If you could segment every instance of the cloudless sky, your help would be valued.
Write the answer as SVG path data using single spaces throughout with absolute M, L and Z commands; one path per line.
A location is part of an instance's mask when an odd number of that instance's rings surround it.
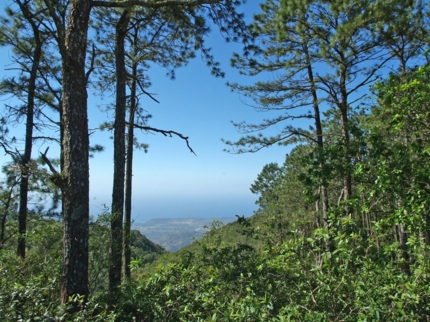
M 258 79 L 239 75 L 238 71 L 230 67 L 230 60 L 233 52 L 242 52 L 241 44 L 226 43 L 215 26 L 213 27 L 207 43 L 212 49 L 212 53 L 226 74 L 225 79 L 212 77 L 209 69 L 198 56 L 186 66 L 176 70 L 176 79 L 172 81 L 166 75 L 166 71 L 155 66 L 148 71 L 152 84 L 148 91 L 155 93 L 160 105 L 147 98 L 140 99 L 141 106 L 153 116 L 147 125 L 158 128 L 177 131 L 188 137 L 191 146 L 197 155 L 191 154 L 184 141 L 176 137 L 165 137 L 160 134 L 149 134 L 136 130 L 139 141 L 150 145 L 147 155 L 142 151 L 135 151 L 134 158 L 133 199 L 133 217 L 136 222 L 142 222 L 154 218 L 193 217 L 219 217 L 239 215 L 251 216 L 256 208 L 254 203 L 257 197 L 248 190 L 265 164 L 272 162 L 282 163 L 289 148 L 285 147 L 273 147 L 254 154 L 233 155 L 222 151 L 226 147 L 221 138 L 236 140 L 240 137 L 230 121 L 245 121 L 257 123 L 268 115 L 257 112 L 243 103 L 244 98 L 230 90 L 226 85 L 226 81 L 253 84 Z M 90 161 L 90 207 L 92 215 L 99 215 L 103 210 L 103 204 L 110 206 L 112 189 L 113 158 L 112 133 L 104 131 L 91 134 L 91 143 L 104 145 L 105 151 L 97 154 Z M 112 102 L 114 97 L 105 96 L 103 99 L 93 95 L 93 90 L 89 89 L 90 97 L 88 103 L 90 128 L 95 128 L 112 116 L 101 111 L 100 107 Z M 259 9 L 260 0 L 251 0 L 238 10 L 245 11 L 248 21 Z M 0 75 L 7 75 L 5 68 L 10 66 L 10 54 L 4 47 L 0 52 Z M 46 149 L 46 145 L 35 145 L 33 157 Z M 18 128 L 14 130 L 17 138 L 22 137 Z M 0 161 L 5 162 L 9 160 L 7 156 L 2 155 Z M 0 106 L 7 102 L 0 97 Z M 4 2 L 2 2 L 0 9 L 3 15 Z M 49 157 L 56 157 L 50 152 Z

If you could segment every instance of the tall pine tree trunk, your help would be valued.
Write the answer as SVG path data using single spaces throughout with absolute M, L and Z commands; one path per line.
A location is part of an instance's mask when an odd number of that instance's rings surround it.
M 33 34 L 35 45 L 32 64 L 28 84 L 27 107 L 26 114 L 26 121 L 25 142 L 24 153 L 21 159 L 21 171 L 20 194 L 20 198 L 18 216 L 18 230 L 19 234 L 17 251 L 17 255 L 24 259 L 26 250 L 26 230 L 28 201 L 29 179 L 29 164 L 31 160 L 33 133 L 34 112 L 35 104 L 35 96 L 37 73 L 40 63 L 42 47 L 39 30 L 33 18 L 33 14 L 30 12 L 27 4 L 24 4 L 20 1 L 17 2 L 25 18 L 31 26 Z
M 109 292 L 113 294 L 121 283 L 122 259 L 123 237 L 123 220 L 124 198 L 125 157 L 125 131 L 126 89 L 127 75 L 125 63 L 125 39 L 127 32 L 127 27 L 131 16 L 126 8 L 122 14 L 116 25 L 116 47 L 115 51 L 117 84 L 116 85 L 116 101 L 114 131 L 114 168 L 113 181 L 112 204 L 111 229 L 110 261 L 109 270 Z
M 324 148 L 324 142 L 323 138 L 322 125 L 320 115 L 319 105 L 314 76 L 309 51 L 306 42 L 303 46 L 303 51 L 306 57 L 307 69 L 310 84 L 311 88 L 312 102 L 314 110 L 315 125 L 316 131 L 317 140 L 317 144 L 321 155 Z M 325 178 L 323 178 L 320 187 L 320 198 L 322 202 L 322 216 L 324 223 L 324 227 L 328 226 L 327 214 L 328 208 L 328 197 L 327 186 Z M 324 157 L 319 156 L 320 162 L 320 166 L 322 170 L 325 165 Z
M 61 290 L 62 296 L 62 303 L 68 302 L 69 296 L 78 294 L 88 297 L 88 248 L 89 226 L 89 144 L 87 110 L 87 95 L 85 73 L 86 35 L 91 1 L 72 1 L 68 21 L 68 26 L 66 34 L 66 45 L 67 51 L 63 60 L 63 115 L 62 119 L 63 123 L 63 175 L 66 183 L 63 188 L 64 248 L 63 278 Z M 79 10 L 73 10 L 79 5 Z
M 131 274 L 130 270 L 131 254 L 130 244 L 131 242 L 131 218 L 132 196 L 132 187 L 133 165 L 133 155 L 134 133 L 134 124 L 135 112 L 137 107 L 136 94 L 136 90 L 137 64 L 133 62 L 133 69 L 132 76 L 133 78 L 131 86 L 129 121 L 127 139 L 127 155 L 126 166 L 125 189 L 125 202 L 124 225 L 124 238 L 123 242 L 124 246 L 124 273 L 126 278 L 130 278 Z
M 85 71 L 85 64 L 89 18 L 92 0 L 71 0 L 69 4 L 66 29 L 57 13 L 54 4 L 49 0 L 44 0 L 57 29 L 58 43 L 62 59 L 62 108 L 61 112 L 62 132 L 62 172 L 61 177 L 57 178 L 62 190 L 63 228 L 63 262 L 61 288 L 61 303 L 65 304 L 69 302 L 70 297 L 77 295 L 83 296 L 85 303 L 88 297 L 88 250 L 89 228 L 89 142 L 87 108 L 87 83 Z M 79 302 L 72 302 L 71 312 L 79 310 Z
M 350 140 L 348 124 L 348 95 L 346 86 L 347 78 L 346 62 L 343 56 L 341 56 L 343 64 L 340 68 L 340 98 L 341 100 L 338 105 L 340 113 L 341 120 L 342 134 L 344 146 L 344 167 L 345 171 L 344 176 L 344 199 L 346 203 L 349 201 L 352 195 L 352 177 L 350 169 L 351 158 L 350 153 Z M 346 204 L 345 207 L 345 212 L 347 216 L 352 215 L 350 207 Z

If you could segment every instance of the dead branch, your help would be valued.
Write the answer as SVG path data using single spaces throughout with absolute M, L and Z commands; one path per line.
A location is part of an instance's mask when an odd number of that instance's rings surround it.
M 187 147 L 189 148 L 190 152 L 196 155 L 196 154 L 192 148 L 190 147 L 188 139 L 190 139 L 189 138 L 175 131 L 169 130 L 163 130 L 146 126 L 142 126 L 134 124 L 134 127 L 142 130 L 155 132 L 163 134 L 164 136 L 173 137 L 173 135 L 175 135 L 182 139 L 186 141 Z M 127 121 L 126 124 L 128 126 L 130 125 Z

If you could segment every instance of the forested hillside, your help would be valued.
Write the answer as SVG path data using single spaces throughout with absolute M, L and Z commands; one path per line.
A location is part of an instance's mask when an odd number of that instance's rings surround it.
M 236 10 L 241 1 L 216 0 L 164 1 L 12 0 L 2 19 L 0 45 L 13 47 L 12 54 L 19 67 L 20 76 L 2 79 L 0 95 L 12 95 L 21 101 L 17 106 L 4 106 L 0 146 L 12 161 L 4 165 L 0 196 L 0 320 L 9 321 L 428 321 L 430 314 L 430 63 L 428 54 L 430 13 L 428 1 L 342 0 L 266 0 L 249 24 Z M 147 148 L 135 139 L 133 128 L 179 136 L 192 151 L 186 135 L 149 127 L 138 103 L 138 95 L 147 95 L 144 72 L 149 62 L 161 64 L 173 71 L 200 52 L 216 76 L 224 76 L 204 43 L 212 25 L 231 39 L 243 43 L 243 51 L 232 56 L 232 66 L 256 82 L 249 84 L 229 83 L 230 89 L 248 100 L 250 107 L 268 114 L 257 124 L 242 120 L 233 123 L 242 136 L 239 140 L 224 140 L 227 153 L 254 153 L 274 145 L 291 147 L 283 164 L 266 164 L 249 189 L 255 194 L 258 210 L 250 219 L 237 214 L 237 221 L 224 226 L 216 221 L 202 238 L 176 253 L 168 253 L 131 228 L 133 148 Z M 113 131 L 114 151 L 112 205 L 98 218 L 90 219 L 88 157 L 102 148 L 88 145 L 87 86 L 100 89 L 109 88 L 115 93 L 115 118 L 103 125 Z M 57 159 L 48 157 L 48 149 L 38 157 L 32 154 L 32 146 L 46 130 L 45 139 L 60 143 L 61 152 Z M 15 147 L 16 140 L 7 134 L 13 117 L 26 119 L 24 152 Z M 89 29 L 97 36 L 87 38 Z

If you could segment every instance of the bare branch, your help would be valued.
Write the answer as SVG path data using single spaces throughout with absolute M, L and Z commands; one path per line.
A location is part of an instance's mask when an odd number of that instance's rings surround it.
M 5 152 L 5 154 L 9 154 L 16 163 L 17 161 L 17 160 L 20 155 L 18 153 L 18 158 L 16 152 L 12 151 L 8 144 L 4 142 L 0 142 L 0 146 L 2 147 Z
M 53 137 L 39 136 L 34 136 L 33 139 L 33 141 L 41 140 L 48 141 L 53 141 L 59 144 L 61 144 L 61 141 L 58 139 Z
M 175 131 L 169 130 L 163 130 L 146 126 L 142 126 L 134 124 L 134 127 L 142 130 L 155 132 L 163 134 L 165 136 L 172 137 L 172 135 L 175 135 L 186 141 L 187 147 L 189 148 L 190 152 L 196 155 L 196 154 L 192 148 L 190 147 L 188 139 L 190 139 L 189 138 Z M 130 125 L 127 121 L 126 124 L 128 126 Z
M 92 51 L 90 63 L 90 66 L 88 70 L 85 75 L 86 81 L 87 85 L 88 84 L 89 78 L 92 72 L 94 71 L 95 67 L 94 68 L 95 62 L 96 53 L 95 50 L 95 46 L 93 42 L 92 47 Z
M 137 80 L 137 84 L 138 84 L 142 92 L 149 97 L 154 101 L 158 103 L 160 103 L 159 101 L 152 96 L 152 94 L 146 91 L 141 83 L 142 82 L 138 79 L 135 80 Z

